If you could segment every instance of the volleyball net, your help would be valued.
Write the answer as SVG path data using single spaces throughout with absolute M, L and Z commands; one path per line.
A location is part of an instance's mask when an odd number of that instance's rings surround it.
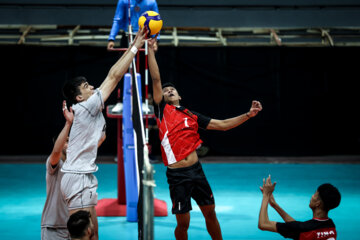
M 137 180 L 139 193 L 137 211 L 138 209 L 138 239 L 145 239 L 150 240 L 154 239 L 154 190 L 155 184 L 153 176 L 154 172 L 153 167 L 149 161 L 149 155 L 147 143 L 147 138 L 145 134 L 145 129 L 143 121 L 143 114 L 141 96 L 141 81 L 138 80 L 137 68 L 135 63 L 135 59 L 133 59 L 132 66 L 132 108 L 132 116 L 133 128 L 135 161 L 137 165 L 138 176 Z M 147 55 L 147 41 L 145 44 L 145 55 Z M 146 84 L 147 86 L 147 73 L 145 73 Z

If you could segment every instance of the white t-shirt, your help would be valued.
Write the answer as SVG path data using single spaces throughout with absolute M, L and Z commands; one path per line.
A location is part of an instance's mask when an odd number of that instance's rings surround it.
M 67 206 L 60 189 L 61 180 L 64 174 L 59 169 L 63 166 L 63 161 L 60 159 L 59 163 L 57 164 L 55 168 L 51 167 L 50 158 L 49 156 L 46 163 L 46 190 L 47 196 L 46 200 L 42 214 L 41 223 L 41 227 L 62 228 L 67 228 L 68 212 Z
M 85 101 L 76 104 L 72 106 L 74 113 L 74 118 L 69 137 L 69 141 L 67 151 L 67 159 L 62 168 L 61 169 L 62 172 L 77 173 L 91 173 L 95 172 L 99 169 L 95 163 L 97 157 L 98 143 L 105 133 L 106 125 L 102 110 L 105 108 L 100 89 L 96 89 L 91 97 Z

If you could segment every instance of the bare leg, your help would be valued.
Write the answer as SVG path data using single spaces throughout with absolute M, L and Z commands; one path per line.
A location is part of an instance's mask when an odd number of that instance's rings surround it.
M 189 227 L 190 219 L 190 213 L 188 212 L 189 213 L 180 214 L 176 214 L 177 226 L 175 230 L 175 234 L 176 240 L 187 240 L 188 238 L 187 231 Z
M 98 223 L 97 216 L 96 212 L 95 207 L 89 207 L 91 208 L 74 209 L 69 211 L 69 216 L 74 213 L 80 210 L 82 210 L 89 211 L 91 215 L 91 220 L 94 226 L 94 237 L 90 240 L 97 240 L 99 239 L 98 232 Z
M 215 204 L 211 205 L 199 206 L 205 218 L 207 230 L 213 240 L 222 240 L 221 228 L 217 219 L 215 211 Z

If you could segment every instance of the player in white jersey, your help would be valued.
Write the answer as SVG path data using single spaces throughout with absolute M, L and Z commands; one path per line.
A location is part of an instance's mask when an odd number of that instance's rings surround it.
M 69 233 L 67 229 L 68 213 L 66 204 L 60 190 L 60 184 L 64 173 L 59 170 L 66 160 L 66 151 L 68 144 L 68 137 L 74 117 L 72 109 L 70 107 L 70 112 L 66 107 L 66 103 L 64 100 L 63 105 L 63 112 L 66 122 L 64 127 L 58 136 L 56 140 L 52 151 L 46 162 L 46 189 L 47 197 L 42 214 L 41 225 L 41 240 L 59 240 L 70 239 Z
M 116 63 L 112 67 L 107 76 L 98 89 L 96 89 L 88 83 L 85 77 L 77 77 L 69 81 L 64 85 L 63 92 L 68 102 L 72 106 L 74 113 L 74 118 L 69 137 L 69 142 L 67 152 L 67 160 L 62 167 L 61 171 L 65 173 L 61 183 L 61 190 L 67 204 L 70 215 L 80 210 L 89 211 L 94 225 L 94 240 L 98 239 L 98 225 L 95 207 L 97 203 L 97 187 L 98 183 L 96 178 L 93 174 L 98 168 L 95 163 L 98 147 L 105 138 L 105 120 L 102 112 L 104 108 L 104 103 L 108 98 L 128 69 L 139 48 L 143 47 L 147 33 L 145 30 L 140 30 L 137 34 L 133 43 Z

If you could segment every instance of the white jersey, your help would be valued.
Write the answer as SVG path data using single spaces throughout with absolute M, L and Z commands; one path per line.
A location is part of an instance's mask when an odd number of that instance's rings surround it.
M 76 104 L 72 106 L 74 113 L 74 118 L 69 137 L 69 141 L 67 151 L 67 159 L 61 170 L 62 172 L 75 173 L 91 173 L 96 172 L 98 168 L 95 162 L 97 156 L 98 142 L 105 133 L 106 125 L 102 110 L 105 108 L 100 89 L 96 89 L 91 97 L 85 101 Z
M 42 214 L 41 223 L 41 227 L 60 228 L 67 228 L 68 212 L 67 206 L 65 201 L 61 193 L 60 186 L 62 178 L 65 174 L 58 170 L 62 167 L 63 163 L 61 159 L 55 168 L 51 167 L 50 158 L 49 156 L 46 163 L 46 190 L 47 196 L 46 200 Z

